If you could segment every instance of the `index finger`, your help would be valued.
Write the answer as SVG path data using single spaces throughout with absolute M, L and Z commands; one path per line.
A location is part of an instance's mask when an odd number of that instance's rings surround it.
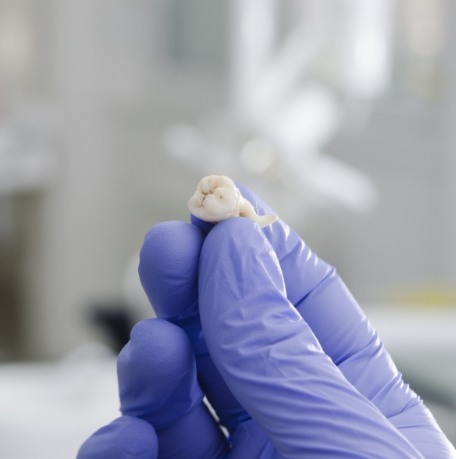
M 241 218 L 222 221 L 207 236 L 201 252 L 199 275 L 199 296 L 201 320 L 208 347 L 216 365 L 229 387 L 247 411 L 267 434 L 281 456 L 285 458 L 300 458 L 307 454 L 317 457 L 343 456 L 358 457 L 423 457 L 391 425 L 381 413 L 347 381 L 331 360 L 322 350 L 310 327 L 286 298 L 283 277 L 276 255 L 258 226 L 246 219 Z M 353 435 L 356 431 L 357 442 L 353 444 Z
M 403 383 L 402 378 L 392 362 L 381 341 L 358 304 L 338 274 L 335 268 L 317 256 L 296 232 L 283 221 L 279 221 L 262 230 L 276 253 L 284 279 L 287 299 L 293 304 L 315 334 L 324 351 L 339 368 L 347 379 L 365 396 L 376 404 L 386 417 L 391 417 L 403 411 L 407 406 L 419 403 L 418 397 Z M 237 184 L 243 196 L 250 201 L 259 214 L 275 213 L 269 206 L 244 185 Z
M 266 237 L 276 253 L 283 276 L 288 300 L 292 303 L 309 326 L 325 352 L 342 372 L 346 379 L 363 395 L 374 404 L 393 425 L 426 455 L 431 451 L 454 451 L 433 417 L 418 395 L 414 393 L 404 381 L 377 333 L 371 325 L 359 305 L 337 273 L 336 269 L 321 259 L 309 248 L 299 235 L 284 222 L 280 220 L 263 230 Z M 244 185 L 237 185 L 244 197 L 252 203 L 257 213 L 276 213 Z

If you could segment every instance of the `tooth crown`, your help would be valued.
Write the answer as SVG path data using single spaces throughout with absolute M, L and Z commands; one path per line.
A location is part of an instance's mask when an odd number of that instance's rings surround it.
M 229 177 L 221 175 L 211 175 L 202 178 L 198 184 L 195 192 L 188 202 L 188 208 L 193 215 L 207 222 L 216 223 L 225 219 L 233 217 L 246 217 L 256 222 L 262 227 L 268 226 L 278 219 L 276 215 L 269 215 L 259 216 L 255 211 L 251 203 L 244 198 L 235 184 Z

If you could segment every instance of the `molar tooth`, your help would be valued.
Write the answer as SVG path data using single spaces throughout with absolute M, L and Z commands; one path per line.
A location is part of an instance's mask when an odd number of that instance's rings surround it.
M 212 175 L 202 178 L 198 184 L 195 192 L 188 202 L 188 207 L 191 213 L 202 220 L 209 222 L 216 223 L 227 218 L 236 217 L 246 217 L 258 223 L 262 228 L 271 224 L 277 220 L 277 216 L 273 215 L 265 215 L 261 216 L 256 213 L 251 203 L 244 198 L 235 184 L 229 177 L 221 175 Z

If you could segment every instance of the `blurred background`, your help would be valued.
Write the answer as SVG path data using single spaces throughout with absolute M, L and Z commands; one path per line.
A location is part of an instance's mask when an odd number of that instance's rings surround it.
M 0 401 L 5 410 L 0 420 L 0 454 L 10 457 L 73 457 L 78 444 L 97 426 L 116 416 L 115 354 L 125 340 L 133 322 L 154 315 L 139 286 L 136 273 L 137 253 L 146 230 L 162 220 L 188 219 L 186 203 L 203 174 L 225 174 L 250 186 L 273 206 L 321 257 L 336 267 L 380 333 L 408 381 L 423 396 L 454 443 L 456 436 L 456 184 L 456 5 L 449 0 L 132 0 L 0 0 Z M 25 433 L 31 441 L 18 443 Z

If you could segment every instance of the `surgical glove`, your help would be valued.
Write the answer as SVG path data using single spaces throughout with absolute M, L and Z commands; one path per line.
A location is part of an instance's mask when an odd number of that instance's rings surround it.
M 78 459 L 125 458 L 211 458 L 278 459 L 342 457 L 359 458 L 453 458 L 456 453 L 418 396 L 406 385 L 376 333 L 334 269 L 317 257 L 285 223 L 280 221 L 262 231 L 258 225 L 246 219 L 233 218 L 212 226 L 193 218 L 193 224 L 168 222 L 157 225 L 146 236 L 142 250 L 139 272 L 144 287 L 160 319 L 144 321 L 134 328 L 130 342 L 119 355 L 118 369 L 122 417 L 95 433 L 81 448 Z M 202 400 L 204 392 L 229 433 L 227 439 L 221 432 Z M 239 187 L 260 214 L 273 212 L 247 189 Z

